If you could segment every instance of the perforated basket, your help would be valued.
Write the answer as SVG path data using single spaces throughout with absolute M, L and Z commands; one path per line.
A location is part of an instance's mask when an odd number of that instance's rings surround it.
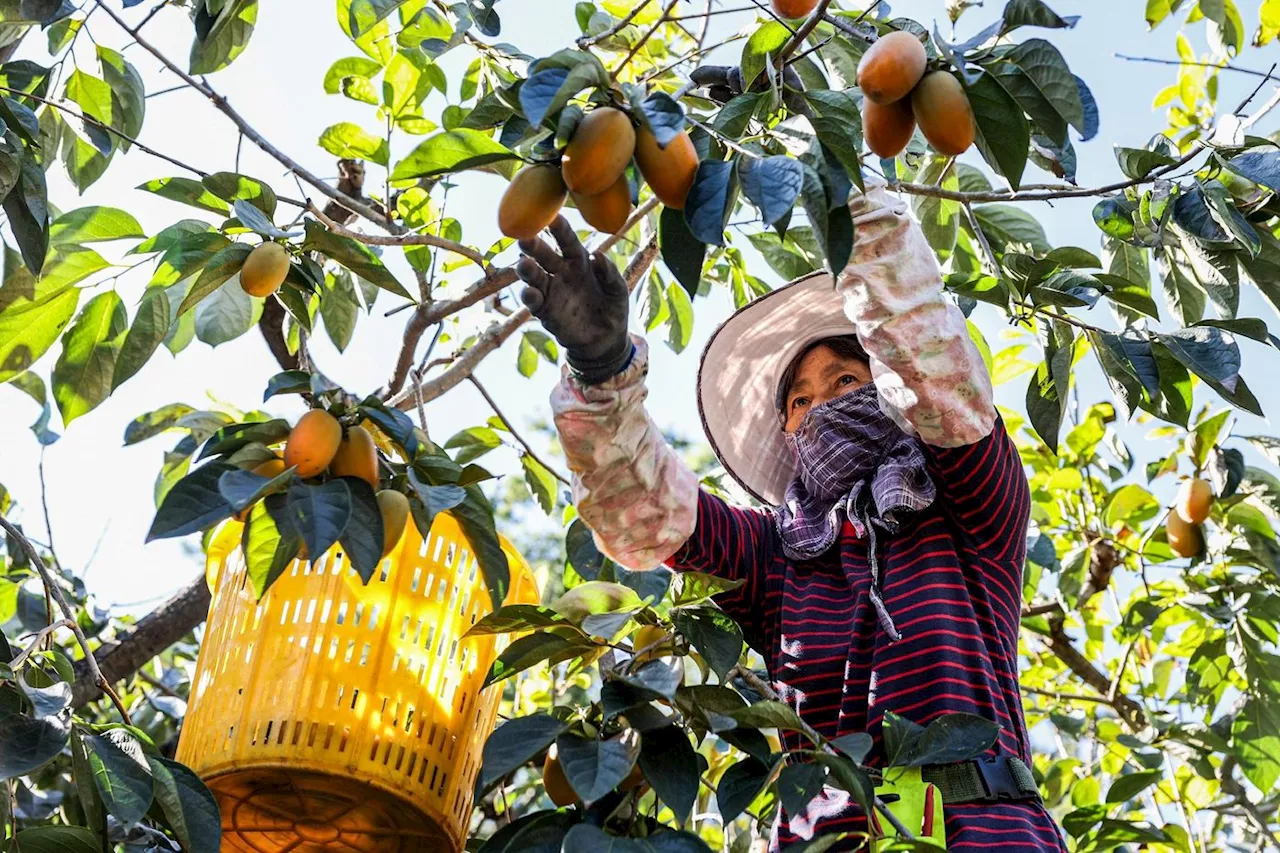
M 402 540 L 364 586 L 337 546 L 312 565 L 295 560 L 258 603 L 246 578 L 239 523 L 229 522 L 216 533 L 208 554 L 213 599 L 177 755 L 204 779 L 219 801 L 224 833 L 222 851 L 415 851 L 462 850 L 482 746 L 493 727 L 501 689 L 481 691 L 482 681 L 507 639 L 493 636 L 460 639 L 468 628 L 493 609 L 475 557 L 454 518 L 442 512 L 424 541 L 411 522 Z M 508 603 L 537 603 L 539 593 L 526 561 L 503 539 L 512 574 Z

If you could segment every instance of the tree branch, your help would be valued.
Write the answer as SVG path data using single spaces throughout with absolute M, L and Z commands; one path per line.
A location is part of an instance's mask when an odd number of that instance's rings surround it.
M 1196 61 L 1173 60 L 1150 57 L 1133 56 L 1119 53 L 1115 53 L 1116 58 L 1128 61 L 1176 66 L 1191 66 L 1215 68 L 1263 78 L 1264 81 L 1268 79 L 1280 79 L 1274 76 L 1269 72 L 1263 72 L 1252 69 L 1235 66 L 1225 62 L 1219 63 Z
M 1248 822 L 1254 825 L 1255 830 L 1263 841 L 1274 850 L 1280 851 L 1280 841 L 1258 809 L 1249 799 L 1243 785 L 1233 774 L 1238 761 L 1234 755 L 1227 755 L 1219 769 L 1219 780 L 1224 792 L 1235 798 L 1248 817 Z
M 203 571 L 198 576 L 163 604 L 142 618 L 126 632 L 120 634 L 113 640 L 102 644 L 95 653 L 93 665 L 109 683 L 127 678 L 148 661 L 180 640 L 207 618 L 211 597 Z M 72 689 L 72 705 L 78 708 L 100 697 L 103 692 L 91 676 L 88 658 L 74 663 L 77 677 Z
M 329 217 L 312 203 L 307 203 L 307 209 L 331 231 L 337 234 L 367 245 L 388 246 L 403 246 L 424 245 L 446 250 L 467 258 L 484 269 L 488 266 L 486 257 L 475 249 L 433 234 L 409 232 L 387 236 L 367 234 L 349 229 Z
M 258 323 L 259 329 L 270 351 L 282 370 L 294 370 L 299 368 L 298 354 L 290 352 L 284 335 L 283 326 L 287 312 L 277 298 L 267 298 L 263 304 L 263 310 Z
M 787 60 L 798 48 L 823 19 L 832 0 L 820 0 L 801 25 L 792 35 L 779 51 L 773 61 L 775 67 L 782 69 Z M 744 81 L 744 86 L 749 86 L 751 81 Z
M 0 514 L 0 526 L 19 544 L 30 563 L 40 575 L 48 595 L 52 596 L 69 627 L 73 632 L 84 655 L 83 659 L 93 683 L 104 693 L 108 695 L 126 723 L 132 724 L 131 718 L 119 697 L 114 691 L 100 669 L 91 649 L 87 638 L 76 619 L 76 613 L 67 600 L 60 586 L 51 575 L 41 556 L 22 532 L 6 518 Z

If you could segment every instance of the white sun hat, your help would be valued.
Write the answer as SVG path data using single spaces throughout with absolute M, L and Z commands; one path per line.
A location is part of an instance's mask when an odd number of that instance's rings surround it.
M 847 317 L 832 274 L 824 270 L 801 277 L 758 298 L 736 311 L 713 333 L 702 354 L 697 381 L 698 404 L 704 431 L 724 469 L 753 497 L 774 507 L 782 504 L 788 486 L 795 475 L 795 461 L 785 439 L 776 402 L 779 383 L 795 357 L 811 344 L 827 338 L 856 334 L 855 324 Z M 855 226 L 885 217 L 906 216 L 908 207 L 902 199 L 888 194 L 883 183 L 868 181 L 868 197 L 876 202 L 873 209 L 854 217 Z
M 738 310 L 713 333 L 702 354 L 697 383 L 698 404 L 705 434 L 726 471 L 752 496 L 772 506 L 780 505 L 796 470 L 794 460 L 784 437 L 776 404 L 777 387 L 789 365 L 807 346 L 822 339 L 856 333 L 854 324 L 846 317 L 831 274 L 821 270 L 765 294 Z

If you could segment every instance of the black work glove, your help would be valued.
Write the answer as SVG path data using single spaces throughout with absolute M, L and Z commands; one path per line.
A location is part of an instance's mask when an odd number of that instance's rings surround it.
M 597 385 L 621 372 L 630 361 L 634 347 L 627 333 L 629 293 L 626 283 L 615 265 L 602 253 L 590 254 L 577 238 L 567 220 L 560 216 L 548 227 L 560 248 L 559 254 L 539 238 L 518 241 L 523 256 L 516 265 L 517 274 L 526 284 L 520 295 L 523 302 L 564 349 L 569 366 L 581 382 Z

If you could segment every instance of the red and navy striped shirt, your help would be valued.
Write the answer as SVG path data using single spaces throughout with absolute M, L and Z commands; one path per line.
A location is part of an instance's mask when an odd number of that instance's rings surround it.
M 1018 684 L 1018 635 L 1030 494 L 1019 456 L 1002 423 L 998 421 L 991 435 L 972 445 L 949 449 L 923 445 L 938 493 L 936 501 L 880 543 L 883 598 L 903 639 L 893 644 L 881 628 L 869 597 L 870 576 L 866 541 L 847 523 L 833 548 L 815 560 L 792 561 L 785 557 L 770 512 L 732 506 L 704 491 L 699 492 L 696 531 L 668 563 L 673 569 L 701 571 L 746 582 L 716 600 L 741 625 L 750 644 L 763 653 L 776 690 L 811 726 L 828 738 L 866 731 L 876 743 L 867 763 L 882 762 L 881 726 L 886 710 L 923 725 L 948 712 L 969 712 L 997 722 L 1002 730 L 990 753 L 1016 756 L 1031 766 L 1031 755 Z M 1060 832 L 1044 806 L 1036 801 L 945 805 L 947 839 L 950 850 L 1066 851 Z M 828 789 L 801 814 L 784 816 L 775 827 L 771 850 L 835 832 L 864 832 L 866 816 L 839 791 Z M 786 733 L 788 747 L 800 747 L 795 733 Z M 832 850 L 855 849 L 857 840 Z

